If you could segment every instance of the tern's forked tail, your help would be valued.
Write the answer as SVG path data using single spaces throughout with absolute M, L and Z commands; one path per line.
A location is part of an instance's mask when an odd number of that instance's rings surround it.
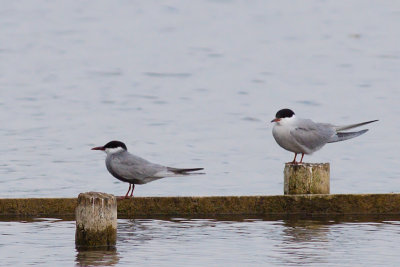
M 170 171 L 176 174 L 186 175 L 193 174 L 202 174 L 200 173 L 191 173 L 197 171 L 204 170 L 204 168 L 183 168 L 185 169 L 179 168 L 174 168 L 168 167 L 168 171 Z
M 332 139 L 327 142 L 330 143 L 347 140 L 361 135 L 367 132 L 369 130 L 367 129 L 356 132 L 339 132 L 331 138 Z
M 370 121 L 354 124 L 339 126 L 334 126 L 337 132 L 338 131 L 342 131 L 347 130 L 358 127 L 368 124 L 378 121 L 379 120 L 373 120 L 371 121 Z

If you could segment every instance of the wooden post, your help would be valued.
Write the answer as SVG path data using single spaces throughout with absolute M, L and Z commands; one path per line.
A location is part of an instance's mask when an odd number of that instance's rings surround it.
M 116 245 L 117 223 L 117 202 L 115 196 L 109 194 L 96 192 L 79 193 L 77 206 L 75 210 L 76 220 L 76 230 L 75 241 L 76 247 L 112 247 Z
M 330 167 L 329 163 L 308 163 L 296 164 L 286 163 L 284 171 L 284 195 L 301 194 L 330 194 Z

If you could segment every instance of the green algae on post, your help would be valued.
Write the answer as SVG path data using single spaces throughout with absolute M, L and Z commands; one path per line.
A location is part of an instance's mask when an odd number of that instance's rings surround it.
M 330 194 L 330 167 L 329 163 L 306 163 L 298 164 L 286 163 L 284 170 L 284 195 L 307 194 Z

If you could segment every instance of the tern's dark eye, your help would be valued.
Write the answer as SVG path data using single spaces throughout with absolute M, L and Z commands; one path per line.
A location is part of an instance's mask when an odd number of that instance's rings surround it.
M 289 109 L 282 109 L 280 110 L 276 113 L 276 118 L 289 118 L 293 116 L 294 115 L 296 114 L 291 110 Z

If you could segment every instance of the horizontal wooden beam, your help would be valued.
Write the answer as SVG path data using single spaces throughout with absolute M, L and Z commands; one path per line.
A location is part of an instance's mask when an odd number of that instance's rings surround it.
M 343 214 L 400 214 L 400 194 L 323 194 L 319 195 L 288 195 L 266 196 L 222 196 L 200 197 L 135 197 L 131 199 L 118 200 L 118 217 L 125 218 L 168 216 L 205 216 L 242 215 L 251 215 L 262 216 L 280 214 L 338 215 Z M 23 198 L 19 199 L 0 199 L 0 216 L 35 216 L 48 217 L 73 216 L 77 202 L 77 198 Z

